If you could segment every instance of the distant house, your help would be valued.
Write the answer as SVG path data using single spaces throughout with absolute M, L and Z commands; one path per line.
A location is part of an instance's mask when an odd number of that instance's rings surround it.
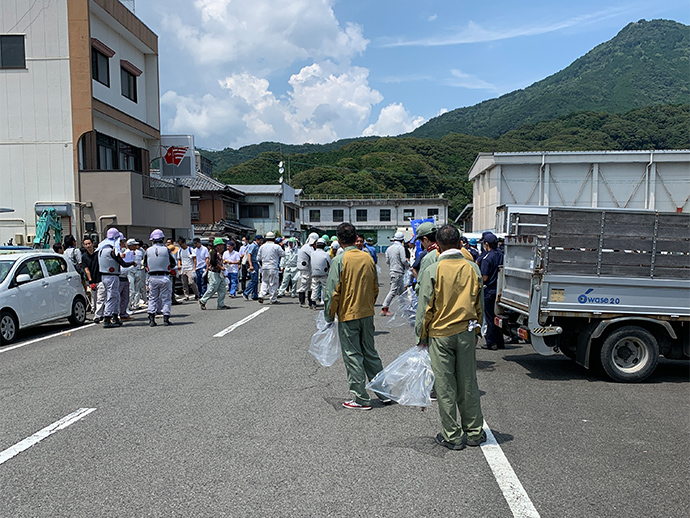
M 340 223 L 349 221 L 360 231 L 372 236 L 376 236 L 375 240 L 382 249 L 390 245 L 390 240 L 398 229 L 404 229 L 407 240 L 413 236 L 410 220 L 434 218 L 439 226 L 448 223 L 448 209 L 450 202 L 441 195 L 432 195 L 412 194 L 404 197 L 389 195 L 361 195 L 361 197 L 329 196 L 310 196 L 302 199 L 302 231 L 315 230 L 333 234 Z
M 251 226 L 242 224 L 239 220 L 240 207 L 244 200 L 244 193 L 234 188 L 197 171 L 196 178 L 180 178 L 179 182 L 190 189 L 190 205 L 191 221 L 195 236 L 204 237 L 211 235 L 225 236 L 237 238 L 253 234 L 256 230 Z
M 292 187 L 284 183 L 276 185 L 230 185 L 231 188 L 244 194 L 244 201 L 240 207 L 239 219 L 242 224 L 255 228 L 257 233 L 264 234 L 270 231 L 277 233 L 285 237 L 292 236 L 300 236 L 300 198 L 303 191 Z

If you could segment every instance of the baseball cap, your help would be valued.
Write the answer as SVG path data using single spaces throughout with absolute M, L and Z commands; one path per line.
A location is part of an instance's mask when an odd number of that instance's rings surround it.
M 418 240 L 425 236 L 436 232 L 437 230 L 436 226 L 430 222 L 424 222 L 417 227 L 416 235 L 416 239 Z
M 259 234 L 258 233 L 255 237 L 256 240 L 263 239 L 263 235 Z
M 132 238 L 129 238 L 126 243 L 128 246 L 131 245 L 136 245 L 137 243 L 136 239 Z
M 308 238 L 306 242 L 307 245 L 313 245 L 319 237 L 317 233 L 313 232 L 314 233 L 309 234 Z
M 493 233 L 489 232 L 485 232 L 482 237 L 482 241 L 484 242 L 491 243 L 496 243 L 498 242 L 498 238 Z

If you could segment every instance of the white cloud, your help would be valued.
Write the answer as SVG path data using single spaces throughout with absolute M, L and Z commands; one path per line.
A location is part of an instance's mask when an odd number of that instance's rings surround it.
M 436 14 L 434 14 L 428 17 L 428 21 L 431 22 L 435 21 L 438 17 L 438 15 Z
M 570 27 L 594 23 L 626 13 L 628 6 L 619 6 L 596 12 L 577 16 L 564 20 L 547 23 L 535 23 L 534 25 L 516 26 L 509 28 L 496 28 L 488 29 L 472 21 L 468 22 L 467 26 L 451 34 L 442 36 L 436 36 L 414 40 L 400 40 L 382 45 L 387 47 L 422 46 L 422 47 L 456 45 L 461 44 L 481 43 L 509 39 L 518 37 L 539 35 L 564 29 Z
M 454 68 L 451 72 L 452 78 L 446 81 L 445 84 L 456 87 L 472 89 L 488 90 L 499 93 L 499 89 L 494 85 L 479 78 L 473 75 L 464 73 Z
M 400 134 L 410 132 L 425 122 L 424 117 L 414 117 L 407 111 L 401 103 L 392 103 L 382 109 L 376 123 L 370 125 L 361 133 L 366 136 L 374 135 L 381 136 L 399 135 Z
M 252 143 L 277 139 L 286 143 L 323 143 L 347 137 L 360 136 L 369 119 L 373 106 L 382 101 L 382 95 L 368 84 L 368 69 L 357 67 L 339 67 L 330 61 L 306 66 L 289 78 L 290 91 L 280 99 L 272 92 L 268 81 L 247 72 L 233 74 L 219 81 L 222 91 L 218 96 L 208 94 L 199 99 L 195 96 L 180 95 L 172 91 L 166 92 L 161 99 L 162 105 L 172 110 L 175 115 L 163 122 L 170 133 L 191 131 L 205 139 L 209 147 L 236 147 Z
M 332 59 L 338 62 L 347 62 L 353 57 L 364 52 L 369 41 L 364 38 L 362 27 L 348 22 L 343 28 L 336 18 L 332 8 L 334 0 L 294 0 L 287 2 L 280 0 L 196 0 L 193 4 L 200 19 L 184 20 L 175 14 L 164 15 L 163 24 L 166 30 L 172 33 L 182 47 L 201 64 L 232 64 L 256 73 L 267 73 L 284 68 L 297 61 Z

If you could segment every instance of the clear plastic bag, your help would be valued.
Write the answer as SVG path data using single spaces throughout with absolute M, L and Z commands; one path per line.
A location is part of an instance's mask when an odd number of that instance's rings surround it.
M 434 383 L 434 376 L 427 347 L 415 346 L 399 356 L 390 364 L 380 372 L 367 384 L 366 388 L 371 390 L 382 396 L 390 398 L 401 405 L 426 407 L 431 405 L 431 393 Z
M 394 315 L 384 324 L 389 328 L 394 328 L 409 325 L 414 328 L 418 302 L 418 297 L 411 286 L 407 290 L 393 300 L 390 305 L 389 310 Z
M 341 355 L 341 350 L 337 327 L 337 320 L 329 324 L 325 320 L 324 312 L 320 311 L 317 315 L 316 322 L 318 331 L 312 336 L 309 351 L 317 360 L 323 366 L 328 367 L 334 364 Z

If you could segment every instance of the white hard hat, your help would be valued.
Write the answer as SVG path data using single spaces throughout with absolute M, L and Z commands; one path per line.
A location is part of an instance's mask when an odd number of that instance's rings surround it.
M 325 245 L 326 243 L 324 239 L 320 238 L 319 237 L 316 241 L 317 244 L 323 244 Z
M 317 233 L 310 233 L 308 237 L 306 243 L 308 245 L 312 245 L 316 242 L 319 237 Z
M 270 240 L 275 238 L 275 233 L 271 231 L 270 231 L 265 234 L 265 238 Z

